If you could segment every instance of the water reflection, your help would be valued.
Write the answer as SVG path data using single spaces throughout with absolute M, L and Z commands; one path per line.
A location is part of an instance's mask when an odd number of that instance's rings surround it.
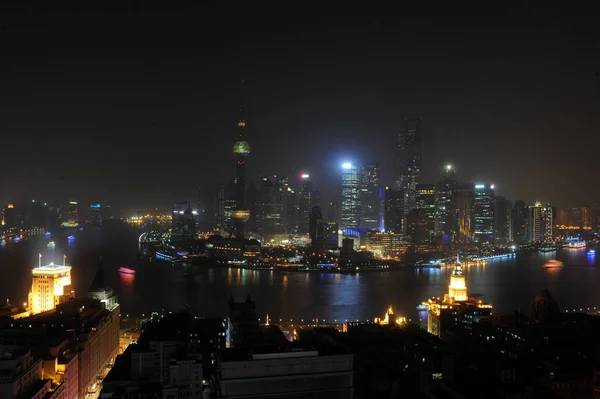
M 593 252 L 588 252 L 587 255 L 587 261 L 588 265 L 594 265 L 595 261 L 595 251 Z
M 103 256 L 103 268 L 113 271 L 105 274 L 106 283 L 115 289 L 124 313 L 140 314 L 163 309 L 175 311 L 187 303 L 193 313 L 220 316 L 226 314 L 230 294 L 238 300 L 244 300 L 248 294 L 256 301 L 259 314 L 268 314 L 275 319 L 310 319 L 367 320 L 379 315 L 391 304 L 402 317 L 423 319 L 423 314 L 418 313 L 415 307 L 427 298 L 441 296 L 447 292 L 450 268 L 434 269 L 405 269 L 387 272 L 362 272 L 358 274 L 338 274 L 271 271 L 244 271 L 223 266 L 214 268 L 175 265 L 138 256 L 138 231 L 124 226 L 103 228 L 90 227 L 78 233 L 75 241 L 68 241 L 66 235 L 54 236 L 58 258 L 53 260 L 50 251 L 44 260 L 61 262 L 61 254 L 66 251 L 73 264 L 72 276 L 75 292 L 84 294 L 91 284 L 99 256 Z M 546 285 L 564 310 L 576 307 L 600 306 L 600 291 L 595 288 L 600 278 L 600 268 L 594 267 L 600 261 L 594 256 L 588 256 L 586 250 L 561 250 L 543 254 L 520 255 L 512 259 L 499 259 L 490 261 L 485 265 L 469 266 L 466 271 L 469 292 L 482 294 L 482 299 L 493 304 L 495 313 L 512 313 L 516 308 L 529 309 L 534 296 Z M 31 283 L 31 267 L 38 263 L 38 253 L 47 251 L 48 238 L 32 243 L 11 243 L 0 250 L 0 293 L 2 298 L 9 297 L 12 302 L 19 303 L 26 299 Z M 136 276 L 120 275 L 116 271 L 121 265 L 135 265 L 138 272 Z M 541 265 L 554 258 L 563 261 L 565 267 L 547 271 Z
M 133 289 L 135 279 L 135 275 L 131 274 L 127 274 L 119 273 L 120 277 L 121 286 L 124 290 L 122 291 L 127 292 L 131 292 Z

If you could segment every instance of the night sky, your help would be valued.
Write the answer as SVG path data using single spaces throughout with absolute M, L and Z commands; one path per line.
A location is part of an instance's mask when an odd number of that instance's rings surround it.
M 227 8 L 199 6 L 163 9 L 141 6 L 109 10 L 81 8 L 55 10 L 35 8 L 0 11 L 0 128 L 3 170 L 0 176 L 0 202 L 5 203 L 26 197 L 58 202 L 72 197 L 83 203 L 111 203 L 132 210 L 157 206 L 168 208 L 172 200 L 195 199 L 198 184 L 210 188 L 234 176 L 233 146 L 240 106 L 240 81 L 244 79 L 244 111 L 252 153 L 247 162 L 250 182 L 263 174 L 297 176 L 310 172 L 326 200 L 338 194 L 341 161 L 361 163 L 380 161 L 384 183 L 392 183 L 393 147 L 404 117 L 423 117 L 423 182 L 438 182 L 445 162 L 455 163 L 460 180 L 495 182 L 497 195 L 529 202 L 537 199 L 563 207 L 599 204 L 598 159 L 600 152 L 600 29 L 595 18 L 558 16 L 482 17 L 368 17 L 368 9 L 341 21 L 344 13 L 315 9 L 249 8 L 223 2 Z

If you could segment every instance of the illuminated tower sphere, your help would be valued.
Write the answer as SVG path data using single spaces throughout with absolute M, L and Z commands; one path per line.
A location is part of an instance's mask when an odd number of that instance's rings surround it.
M 250 154 L 250 146 L 244 139 L 244 129 L 246 125 L 244 120 L 238 121 L 239 139 L 233 147 L 233 152 L 236 157 L 235 197 L 236 203 L 236 208 L 233 213 L 233 217 L 235 222 L 235 232 L 237 238 L 244 238 L 244 228 L 243 224 L 249 219 L 250 214 L 246 207 L 245 198 L 245 157 Z

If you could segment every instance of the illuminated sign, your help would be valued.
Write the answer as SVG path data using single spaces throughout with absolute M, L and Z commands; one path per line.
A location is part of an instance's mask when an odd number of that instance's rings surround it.
M 7 208 L 9 209 L 13 209 L 14 207 L 14 205 L 12 204 L 8 204 Z
M 302 174 L 301 177 L 303 179 L 307 179 L 311 176 L 308 174 Z
M 476 184 L 475 187 L 477 189 L 481 189 L 485 188 L 485 185 L 481 184 Z
M 78 205 L 78 202 L 74 201 L 70 201 L 69 204 L 72 205 Z
M 101 207 L 101 205 L 99 204 L 92 204 L 91 203 L 90 208 L 95 209 L 100 209 Z
M 345 163 L 343 163 L 342 166 L 343 169 L 350 169 L 352 168 L 352 164 L 347 162 Z

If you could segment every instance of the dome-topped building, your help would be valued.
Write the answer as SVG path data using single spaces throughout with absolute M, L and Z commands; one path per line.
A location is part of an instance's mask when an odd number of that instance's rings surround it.
M 492 305 L 472 297 L 468 297 L 466 277 L 457 255 L 457 259 L 453 269 L 450 275 L 450 282 L 448 288 L 448 293 L 444 295 L 443 299 L 438 298 L 430 298 L 428 306 L 428 332 L 440 337 L 442 333 L 447 330 L 462 330 L 467 333 L 472 334 L 473 324 L 484 318 L 491 317 Z
M 464 272 L 460 263 L 458 254 L 456 264 L 451 274 L 449 287 L 448 296 L 453 298 L 454 301 L 466 301 L 468 298 L 466 282 Z

